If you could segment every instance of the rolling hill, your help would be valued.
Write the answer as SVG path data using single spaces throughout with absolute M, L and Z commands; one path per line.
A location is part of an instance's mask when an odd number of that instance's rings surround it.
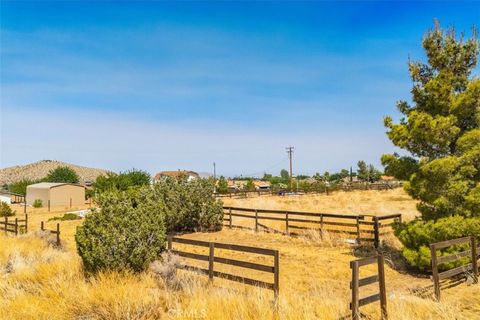
M 95 180 L 97 176 L 107 173 L 109 171 L 101 169 L 85 167 L 59 161 L 51 160 L 43 160 L 32 163 L 0 169 L 0 185 L 10 184 L 25 179 L 33 180 L 40 179 L 46 176 L 50 170 L 54 169 L 60 166 L 66 166 L 76 171 L 80 178 L 80 183 L 83 183 Z

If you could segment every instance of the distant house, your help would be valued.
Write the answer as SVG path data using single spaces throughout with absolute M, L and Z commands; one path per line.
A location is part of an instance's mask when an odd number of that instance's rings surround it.
M 240 180 L 241 181 L 235 180 L 228 180 L 227 182 L 228 186 L 228 190 L 231 192 L 236 192 L 234 191 L 242 190 L 246 184 L 246 181 Z
M 173 171 L 162 171 L 157 173 L 154 177 L 154 182 L 159 181 L 164 178 L 168 177 L 177 179 L 183 177 L 187 177 L 187 181 L 191 181 L 200 177 L 199 174 L 193 171 L 179 170 Z
M 81 185 L 65 183 L 53 183 L 43 182 L 41 183 L 34 184 L 27 186 L 26 199 L 27 205 L 32 205 L 37 198 L 42 201 L 43 206 L 48 206 L 49 202 L 51 207 L 58 206 L 76 206 L 85 204 L 85 187 Z
M 271 188 L 271 183 L 268 181 L 255 180 L 254 183 L 256 190 L 260 190 L 258 191 L 265 190 L 270 190 Z
M 233 192 L 245 189 L 245 188 L 247 184 L 248 180 L 227 180 L 229 192 Z M 270 190 L 271 188 L 271 183 L 267 181 L 258 180 L 254 180 L 253 182 L 257 191 L 266 190 Z

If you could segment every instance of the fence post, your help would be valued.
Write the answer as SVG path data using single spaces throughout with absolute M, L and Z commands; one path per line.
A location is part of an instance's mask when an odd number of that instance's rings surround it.
M 28 233 L 28 214 L 25 214 L 25 233 Z
M 279 251 L 277 250 L 275 250 L 274 257 L 274 297 L 276 302 L 278 301 L 279 293 Z
M 376 217 L 374 217 L 374 246 L 377 250 L 379 248 L 380 242 L 379 225 L 379 219 L 376 215 Z
M 50 200 L 48 200 L 48 210 L 50 213 Z
M 17 237 L 18 233 L 18 218 L 15 218 L 15 234 Z
M 384 258 L 383 255 L 379 255 L 378 258 L 378 266 L 379 288 L 380 293 L 381 315 L 381 319 L 385 319 L 386 320 L 388 318 L 387 309 L 386 286 L 385 283 Z
M 41 221 L 41 230 L 44 231 L 45 230 L 44 227 L 44 221 Z
M 167 238 L 167 248 L 168 252 L 171 252 L 172 250 L 172 238 L 173 237 L 169 236 Z
M 60 246 L 60 225 L 61 224 L 57 223 L 56 232 L 56 238 L 57 246 Z
M 471 246 L 472 262 L 472 266 L 474 277 L 474 282 L 477 283 L 478 283 L 479 272 L 478 269 L 478 259 L 477 252 L 476 241 L 474 236 L 471 236 L 471 240 L 470 244 Z
M 232 228 L 232 210 L 230 207 L 229 212 L 229 227 Z
M 357 214 L 356 220 L 357 236 L 357 244 L 359 245 L 361 240 L 360 239 L 360 220 L 358 215 Z
M 255 230 L 257 233 L 258 229 L 258 211 L 259 210 L 255 209 Z
M 437 260 L 436 249 L 434 244 L 431 244 L 430 247 L 431 254 L 431 258 L 432 276 L 434 284 L 434 290 L 435 296 L 437 301 L 440 301 L 440 288 L 438 272 L 438 267 Z
M 286 234 L 289 234 L 289 214 L 288 212 L 284 213 L 286 214 L 286 219 L 285 217 L 286 225 Z
M 358 293 L 359 289 L 359 269 L 358 262 L 356 261 L 351 261 L 350 263 L 350 267 L 352 270 L 352 280 L 351 284 L 352 292 L 352 300 L 351 304 L 352 318 L 354 320 L 358 320 L 360 319 L 359 308 L 359 297 Z
M 26 209 L 27 205 L 26 200 L 25 198 L 24 205 L 24 212 L 26 215 Z
M 320 235 L 322 241 L 323 239 L 323 232 L 324 218 L 322 213 L 320 216 Z
M 213 281 L 214 273 L 214 242 L 210 242 L 209 245 L 209 279 L 211 283 Z
M 7 229 L 8 227 L 8 217 L 5 217 L 4 221 L 5 219 L 4 223 L 5 229 L 4 227 L 5 231 L 5 235 L 7 235 L 8 231 Z

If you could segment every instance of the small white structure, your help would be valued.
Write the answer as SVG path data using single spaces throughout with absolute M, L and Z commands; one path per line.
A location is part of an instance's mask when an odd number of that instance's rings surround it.
M 8 195 L 0 194 L 0 202 L 5 202 L 3 203 L 11 204 L 11 199 L 10 195 Z

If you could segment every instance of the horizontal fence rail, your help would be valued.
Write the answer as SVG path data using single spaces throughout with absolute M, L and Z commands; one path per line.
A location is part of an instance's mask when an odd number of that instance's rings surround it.
M 379 248 L 381 236 L 389 232 L 394 223 L 402 221 L 401 214 L 394 214 L 382 216 L 366 215 L 355 215 L 328 213 L 317 213 L 280 210 L 245 208 L 224 206 L 224 221 L 228 227 L 246 227 L 234 223 L 234 218 L 244 218 L 251 219 L 254 223 L 253 228 L 257 231 L 261 228 L 264 230 L 286 234 L 296 234 L 290 230 L 319 230 L 321 238 L 323 235 L 323 231 L 353 236 L 357 244 L 364 242 L 368 242 L 373 243 L 375 247 Z M 262 223 L 264 221 L 280 221 L 284 223 L 282 230 L 269 227 Z M 389 229 L 385 231 L 389 227 Z
M 41 230 L 44 231 L 51 233 L 49 234 L 54 234 L 56 237 L 56 245 L 59 246 L 60 246 L 61 242 L 60 237 L 61 232 L 60 231 L 60 225 L 58 222 L 56 225 L 56 230 L 53 230 L 45 229 L 44 221 L 41 221 Z
M 434 285 L 434 291 L 436 299 L 440 301 L 440 280 L 456 276 L 463 273 L 471 272 L 475 283 L 477 283 L 479 274 L 478 263 L 480 247 L 477 247 L 477 242 L 474 236 L 464 237 L 430 244 L 432 274 L 432 278 Z M 439 273 L 439 265 L 459 260 L 468 257 L 471 262 Z M 469 245 L 470 249 L 448 255 L 437 256 L 437 250 L 445 249 L 454 246 L 462 246 Z
M 338 191 L 372 190 L 391 190 L 402 186 L 402 184 L 396 183 L 372 183 L 368 184 L 356 183 L 351 184 L 343 184 L 335 186 L 331 186 L 327 187 L 323 186 L 315 186 L 310 189 L 296 189 L 292 190 L 284 189 L 274 189 L 240 190 L 230 191 L 222 193 L 216 192 L 213 194 L 217 197 L 222 198 L 248 197 L 250 195 L 264 196 L 269 195 L 286 195 L 291 193 L 298 194 L 329 194 L 329 192 Z
M 378 301 L 380 301 L 381 311 L 381 319 L 387 319 L 387 308 L 386 291 L 384 265 L 384 257 L 381 255 L 377 255 L 379 256 L 360 259 L 359 260 L 351 261 L 350 266 L 352 270 L 352 280 L 350 283 L 350 287 L 352 294 L 352 301 L 350 304 L 350 309 L 352 312 L 352 320 L 358 320 L 362 318 L 359 308 L 365 305 Z M 378 283 L 379 287 L 379 292 L 375 294 L 362 298 L 359 297 L 359 288 L 375 283 Z M 372 264 L 377 263 L 378 273 L 364 278 L 360 278 L 360 267 Z
M 12 233 L 16 235 L 28 232 L 28 216 L 26 213 L 24 219 L 4 217 L 0 222 L 0 230 L 5 232 L 5 235 L 9 234 L 7 233 Z
M 258 286 L 273 290 L 275 299 L 277 299 L 279 294 L 279 252 L 276 250 L 239 245 L 195 240 L 175 237 L 168 237 L 168 251 L 179 256 L 195 260 L 208 262 L 208 269 L 206 269 L 190 265 L 182 265 L 183 269 L 200 272 L 208 275 L 211 281 L 216 277 L 222 278 L 250 285 Z M 260 271 L 274 274 L 274 279 L 273 283 L 253 279 L 228 273 L 217 271 L 214 269 L 216 263 Z M 268 265 L 245 261 L 216 256 L 215 249 L 224 249 L 233 251 L 249 253 L 270 256 L 274 257 L 273 265 Z M 173 248 L 173 243 L 177 243 L 186 245 L 209 248 L 209 254 L 205 255 L 179 250 Z

